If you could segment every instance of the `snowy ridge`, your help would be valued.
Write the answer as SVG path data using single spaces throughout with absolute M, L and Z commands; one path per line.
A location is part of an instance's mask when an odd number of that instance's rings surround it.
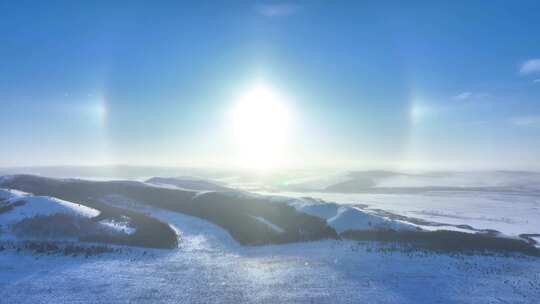
M 284 233 L 285 231 L 285 230 L 271 222 L 264 218 L 259 216 L 250 216 L 253 218 L 262 223 L 266 225 L 276 232 L 279 233 Z
M 215 182 L 193 177 L 178 177 L 174 178 L 158 177 L 154 177 L 146 180 L 145 184 L 153 186 L 156 186 L 165 188 L 182 190 L 187 191 L 229 191 L 230 189 Z

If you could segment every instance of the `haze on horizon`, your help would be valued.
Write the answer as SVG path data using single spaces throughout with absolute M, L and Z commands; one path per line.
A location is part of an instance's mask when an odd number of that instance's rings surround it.
M 376 1 L 349 2 L 301 1 L 296 2 L 234 1 L 162 3 L 149 8 L 143 0 L 128 3 L 100 1 L 84 2 L 27 3 L 0 2 L 0 144 L 0 167 L 110 164 L 264 169 L 295 168 L 517 169 L 540 170 L 540 38 L 539 1 L 455 1 L 445 4 L 414 0 L 406 8 Z

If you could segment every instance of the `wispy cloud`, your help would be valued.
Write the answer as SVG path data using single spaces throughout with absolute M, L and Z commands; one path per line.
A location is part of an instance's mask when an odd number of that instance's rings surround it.
M 274 4 L 265 4 L 257 5 L 256 8 L 257 12 L 262 15 L 268 17 L 278 17 L 291 15 L 297 13 L 301 7 L 299 5 L 291 3 L 276 3 Z
M 460 93 L 455 96 L 454 95 L 454 99 L 459 100 L 468 100 L 472 95 L 472 93 L 470 92 L 464 92 Z
M 540 85 L 540 79 L 535 79 L 534 78 L 533 83 L 539 83 Z
M 540 127 L 540 116 L 522 116 L 520 117 L 515 117 L 511 119 L 511 121 L 514 125 L 521 126 L 536 126 Z
M 536 58 L 534 59 L 530 59 L 526 61 L 521 65 L 520 70 L 520 74 L 524 75 L 535 74 L 540 74 L 540 59 Z
M 460 101 L 461 101 L 482 100 L 490 96 L 488 93 L 479 92 L 477 93 L 465 91 L 466 92 L 462 92 L 454 96 L 453 99 Z

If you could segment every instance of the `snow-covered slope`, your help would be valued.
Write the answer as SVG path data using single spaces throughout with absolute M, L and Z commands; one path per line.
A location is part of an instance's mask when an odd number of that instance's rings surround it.
M 327 224 L 339 233 L 349 230 L 388 230 L 403 231 L 418 230 L 418 228 L 414 225 L 400 221 L 387 218 L 380 215 L 359 209 L 352 206 L 343 205 L 310 198 L 292 198 L 277 196 L 270 196 L 270 200 L 274 202 L 285 203 L 293 207 L 299 211 L 326 220 Z
M 389 220 L 382 217 L 370 214 L 351 207 L 344 206 L 337 209 L 336 215 L 331 218 L 327 219 L 328 224 L 332 227 L 339 233 L 348 230 L 394 230 L 398 231 L 407 230 L 415 230 L 415 228 L 411 226 L 401 222 Z
M 86 218 L 90 218 L 99 215 L 99 211 L 82 205 L 50 197 L 42 196 L 34 196 L 20 191 L 12 190 L 0 189 L 0 207 L 4 208 L 5 211 L 1 213 L 0 220 L 0 225 L 8 225 L 13 224 L 27 218 L 35 217 L 39 215 L 44 216 L 56 214 L 64 214 L 74 216 L 78 216 Z
M 109 234 L 125 233 L 129 234 L 134 232 L 134 228 L 130 228 L 124 223 L 119 221 L 105 220 L 98 222 L 92 221 L 91 218 L 98 216 L 100 211 L 83 205 L 51 197 L 43 196 L 34 196 L 28 193 L 14 190 L 0 189 L 0 240 L 28 239 L 75 238 L 86 235 Z

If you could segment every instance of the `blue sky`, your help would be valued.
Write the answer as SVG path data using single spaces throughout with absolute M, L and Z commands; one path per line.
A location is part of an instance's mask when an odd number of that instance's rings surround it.
M 293 121 L 287 143 L 281 147 L 279 165 L 285 167 L 367 167 L 540 169 L 540 3 L 536 1 L 411 1 L 407 7 L 400 1 L 314 1 L 298 2 L 232 1 L 158 1 L 151 5 L 146 1 L 49 1 L 1 1 L 0 6 L 0 143 L 0 166 L 121 164 L 180 165 L 233 167 L 242 162 L 238 155 L 238 147 L 229 134 L 230 112 L 239 96 L 261 81 L 284 99 Z

